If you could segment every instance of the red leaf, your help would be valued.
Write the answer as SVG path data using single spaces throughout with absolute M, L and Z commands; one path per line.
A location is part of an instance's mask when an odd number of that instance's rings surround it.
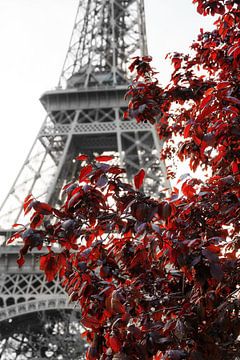
M 117 166 L 113 166 L 109 168 L 108 173 L 111 173 L 117 175 L 123 173 L 127 172 L 125 171 L 127 170 L 122 169 Z
M 204 108 L 208 103 L 209 105 L 209 103 L 212 99 L 212 95 L 207 95 L 204 99 L 203 97 L 203 101 L 202 99 L 200 106 L 200 109 Z
M 220 90 L 225 88 L 229 86 L 230 84 L 231 86 L 230 82 L 226 81 L 225 81 L 223 82 L 222 82 L 217 85 L 217 89 Z
M 61 219 L 64 218 L 65 218 L 65 213 L 60 211 L 57 209 L 53 208 L 52 213 Z
M 233 173 L 237 173 L 239 170 L 237 162 L 232 162 L 231 165 Z
M 171 206 L 170 204 L 166 202 L 163 202 L 159 204 L 158 209 L 158 213 L 159 217 L 164 219 L 165 221 L 170 216 L 172 211 Z
M 58 257 L 53 255 L 50 252 L 49 254 L 41 256 L 40 261 L 40 270 L 44 270 L 47 280 L 47 281 L 51 282 L 50 281 L 54 280 L 55 277 L 58 271 L 59 267 L 58 261 Z
M 47 255 L 45 255 L 41 256 L 40 261 L 40 270 L 44 270 L 46 266 L 49 255 L 48 253 Z
M 176 71 L 181 67 L 182 59 L 175 57 L 176 58 L 172 58 L 172 62 L 174 66 L 175 71 Z
M 24 206 L 24 214 L 27 215 L 32 208 L 32 205 L 34 201 L 32 197 L 32 195 L 30 195 L 25 199 L 24 203 L 23 208 Z M 27 201 L 25 200 L 28 199 Z
M 189 136 L 189 135 L 192 124 L 188 124 L 188 126 L 187 124 L 184 130 L 184 138 L 190 137 Z
M 88 159 L 88 156 L 84 154 L 80 154 L 80 155 L 76 157 L 76 160 L 84 161 Z
M 81 321 L 81 322 L 85 327 L 93 329 L 98 329 L 100 325 L 98 320 L 94 317 L 90 316 L 84 316 Z
M 12 225 L 13 228 L 21 226 L 22 227 L 26 227 L 22 224 L 20 224 L 16 223 Z
M 95 157 L 95 160 L 99 162 L 103 162 L 113 160 L 114 158 L 114 156 L 100 155 L 102 156 L 99 156 Z
M 150 56 L 143 56 L 142 59 L 142 61 L 147 62 L 151 62 L 152 61 L 152 57 Z
M 24 208 L 24 209 L 25 214 L 29 205 L 32 201 L 33 199 L 32 194 L 30 194 L 25 198 L 23 206 Z
M 15 239 L 19 238 L 21 235 L 21 233 L 25 230 L 22 230 L 14 234 L 7 240 L 6 244 L 8 245 L 15 241 Z
M 126 312 L 125 306 L 120 301 L 118 292 L 115 289 L 111 295 L 111 309 L 113 313 L 118 313 L 125 314 Z
M 236 59 L 240 53 L 240 47 L 237 45 L 235 45 L 231 47 L 228 51 L 228 55 L 231 56 L 233 55 L 234 59 Z
M 204 107 L 203 111 L 199 114 L 197 120 L 200 122 L 201 121 L 210 114 L 212 115 L 212 114 L 218 107 L 218 105 L 214 104 L 216 105 L 213 105 L 209 106 L 209 105 Z
M 21 267 L 22 267 L 25 262 L 24 258 L 21 254 L 20 256 L 17 260 L 18 266 Z
M 41 214 L 48 215 L 52 213 L 52 206 L 46 203 L 43 203 L 39 201 L 33 201 L 32 203 L 32 207 L 33 207 L 35 211 Z
M 219 248 L 221 247 L 212 244 L 208 246 L 207 245 L 207 249 L 212 252 L 215 253 L 219 253 L 221 249 Z
M 109 344 L 112 350 L 117 353 L 118 352 L 120 351 L 121 347 L 121 342 L 119 338 L 115 335 L 111 335 L 109 338 Z
M 184 182 L 181 188 L 182 191 L 184 195 L 188 198 L 189 198 L 193 197 L 196 193 L 195 189 L 190 185 L 189 184 L 187 180 L 186 182 Z
M 35 228 L 40 226 L 42 223 L 44 219 L 44 216 L 43 215 L 36 212 L 32 215 L 32 216 L 30 220 L 31 222 L 30 221 L 30 226 L 32 229 L 36 229 Z
M 79 182 L 83 181 L 92 171 L 93 170 L 92 165 L 91 166 L 90 164 L 86 166 L 80 170 L 79 177 Z
M 145 171 L 146 170 L 142 169 L 134 176 L 134 182 L 136 189 L 140 189 L 143 183 L 143 182 L 145 175 Z

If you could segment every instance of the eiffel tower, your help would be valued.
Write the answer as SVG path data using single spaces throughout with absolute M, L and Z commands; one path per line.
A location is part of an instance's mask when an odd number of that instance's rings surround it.
M 60 309 L 64 309 L 66 313 L 70 307 L 63 291 L 58 282 L 46 283 L 43 275 L 39 272 L 37 263 L 39 254 L 33 253 L 27 257 L 25 266 L 19 270 L 16 264 L 16 259 L 19 247 L 5 247 L 6 240 L 11 232 L 11 226 L 15 223 L 24 223 L 22 207 L 23 199 L 30 193 L 44 201 L 57 205 L 62 187 L 76 176 L 79 170 L 79 163 L 74 160 L 79 153 L 91 155 L 103 153 L 114 154 L 122 166 L 126 168 L 128 180 L 141 168 L 145 168 L 147 175 L 147 191 L 152 194 L 158 192 L 160 187 L 169 187 L 164 163 L 159 161 L 159 153 L 163 145 L 159 140 L 153 126 L 146 124 L 137 124 L 134 119 L 123 120 L 123 114 L 127 106 L 124 96 L 131 80 L 128 73 L 128 64 L 135 55 L 147 55 L 147 48 L 144 7 L 144 0 L 80 0 L 68 49 L 58 84 L 55 90 L 47 91 L 41 96 L 40 100 L 47 113 L 44 122 L 18 175 L 0 209 L 0 323 L 0 328 L 2 335 L 2 347 L 0 346 L 0 355 L 4 356 L 3 347 L 7 349 L 14 327 L 17 327 L 22 339 L 27 338 L 30 343 L 34 341 L 24 333 L 27 325 L 33 322 L 41 324 L 36 320 L 36 314 L 51 314 Z M 32 359 L 47 358 L 39 351 L 38 355 L 32 354 Z M 3 327 L 7 325 L 8 337 L 4 337 Z M 22 350 L 25 342 L 21 339 L 18 352 Z

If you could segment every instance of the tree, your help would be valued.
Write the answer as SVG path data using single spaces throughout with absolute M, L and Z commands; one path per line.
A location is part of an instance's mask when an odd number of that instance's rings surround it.
M 193 0 L 197 5 L 197 11 L 203 15 L 218 15 L 213 32 L 201 32 L 197 40 L 192 45 L 192 55 L 173 53 L 170 57 L 174 67 L 170 83 L 165 89 L 160 86 L 151 65 L 151 57 L 135 58 L 129 70 L 138 72 L 128 91 L 129 108 L 124 117 L 135 117 L 138 122 L 145 121 L 156 124 L 160 138 L 166 138 L 167 144 L 161 156 L 171 159 L 176 155 L 182 160 L 189 160 L 190 169 L 194 171 L 200 167 L 208 171 L 208 179 L 204 180 L 182 176 L 179 183 L 180 189 L 174 188 L 170 197 L 165 200 L 150 198 L 141 191 L 144 179 L 144 169 L 134 176 L 134 186 L 125 183 L 122 179 L 124 170 L 108 162 L 113 159 L 108 156 L 98 156 L 91 164 L 86 155 L 79 155 L 77 161 L 83 161 L 78 180 L 64 186 L 65 202 L 59 210 L 28 195 L 24 204 L 25 213 L 32 212 L 29 228 L 23 227 L 13 235 L 9 242 L 21 236 L 24 243 L 18 260 L 19 266 L 23 266 L 25 254 L 33 248 L 48 244 L 48 253 L 40 258 L 40 267 L 50 282 L 58 273 L 72 301 L 79 303 L 81 310 L 81 324 L 86 328 L 85 335 L 91 345 L 88 350 L 87 359 L 156 359 L 175 360 L 234 359 L 240 349 L 238 337 L 240 328 L 239 313 L 240 304 L 239 299 L 239 157 L 239 70 L 238 66 L 240 54 L 239 27 L 239 4 L 237 0 Z M 174 146 L 175 135 L 182 137 L 176 153 Z M 60 244 L 61 252 L 55 252 L 55 243 Z

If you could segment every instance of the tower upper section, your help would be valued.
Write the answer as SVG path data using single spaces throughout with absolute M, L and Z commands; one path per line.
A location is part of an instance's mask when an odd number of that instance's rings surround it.
M 70 88 L 123 85 L 128 83 L 127 74 L 127 69 L 129 61 L 134 55 L 147 55 L 147 47 L 144 8 L 144 0 L 80 0 L 78 8 L 68 50 L 59 81 L 59 87 L 66 88 Z

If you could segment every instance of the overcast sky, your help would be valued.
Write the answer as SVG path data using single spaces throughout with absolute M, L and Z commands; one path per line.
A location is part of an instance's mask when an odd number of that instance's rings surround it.
M 79 0 L 0 0 L 0 99 L 1 103 L 0 120 L 0 166 L 1 170 L 0 181 L 0 204 L 6 195 L 19 170 L 23 163 L 45 117 L 45 113 L 38 100 L 41 94 L 46 90 L 53 89 L 57 84 L 64 58 L 66 54 L 76 11 Z M 158 70 L 163 83 L 169 78 L 170 67 L 164 58 L 167 53 L 173 51 L 187 52 L 192 40 L 196 38 L 200 28 L 210 29 L 213 20 L 201 16 L 197 14 L 191 0 L 145 0 L 148 43 L 149 52 L 154 58 L 154 63 Z

